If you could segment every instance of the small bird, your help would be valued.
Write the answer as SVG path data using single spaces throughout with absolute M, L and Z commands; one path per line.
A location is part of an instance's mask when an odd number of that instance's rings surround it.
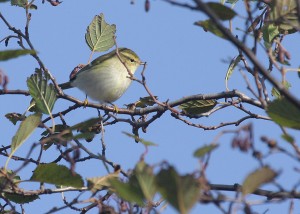
M 93 60 L 90 64 L 86 65 L 70 78 L 70 81 L 59 85 L 62 89 L 66 89 L 74 87 L 78 88 L 82 91 L 86 93 L 86 95 L 92 99 L 101 103 L 111 103 L 115 101 L 121 97 L 127 89 L 131 83 L 130 75 L 128 71 L 133 75 L 139 66 L 143 64 L 137 54 L 133 51 L 129 49 L 125 48 L 118 48 L 119 57 L 117 54 L 117 50 L 114 50 Z

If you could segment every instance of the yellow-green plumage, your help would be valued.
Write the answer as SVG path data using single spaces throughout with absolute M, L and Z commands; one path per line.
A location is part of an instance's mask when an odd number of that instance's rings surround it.
M 80 70 L 70 81 L 70 85 L 78 88 L 84 92 L 92 99 L 98 101 L 102 103 L 107 102 L 111 103 L 120 98 L 130 85 L 132 80 L 129 78 L 129 76 L 126 66 L 127 67 L 133 75 L 141 63 L 139 58 L 136 53 L 129 49 L 125 48 L 118 48 L 120 59 L 127 65 L 125 66 L 120 60 L 116 53 L 116 50 L 110 52 L 97 58 L 87 65 Z M 67 84 L 61 84 L 62 88 L 67 88 Z

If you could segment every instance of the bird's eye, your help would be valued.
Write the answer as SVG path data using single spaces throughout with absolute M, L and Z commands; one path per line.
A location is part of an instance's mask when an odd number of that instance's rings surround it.
M 131 58 L 130 61 L 130 62 L 134 62 L 135 60 Z

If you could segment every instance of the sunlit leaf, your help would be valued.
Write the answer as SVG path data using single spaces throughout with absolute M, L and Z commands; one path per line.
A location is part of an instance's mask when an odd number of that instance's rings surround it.
M 277 99 L 272 102 L 268 105 L 267 112 L 268 115 L 270 116 L 272 120 L 280 125 L 296 129 L 300 129 L 300 109 L 292 103 L 285 98 L 280 98 L 282 99 Z
M 105 176 L 89 178 L 87 178 L 88 185 L 87 183 L 88 190 L 89 189 L 93 192 L 94 192 L 105 189 L 110 188 L 111 184 L 110 180 L 111 181 L 113 179 L 117 179 L 118 177 L 118 173 L 112 173 Z
M 47 164 L 42 164 L 38 166 L 37 167 L 34 171 L 34 172 L 30 180 L 54 184 L 57 185 L 70 186 L 75 187 L 79 187 L 77 188 L 83 187 L 84 184 L 82 178 L 79 174 L 73 172 L 65 166 L 61 165 L 57 165 L 56 163 L 51 163 Z
M 148 106 L 153 106 L 155 103 L 151 96 L 146 96 L 148 97 L 144 97 L 140 98 L 140 100 L 136 102 L 136 107 L 144 108 Z M 157 96 L 153 96 L 155 97 L 156 100 L 157 98 Z
M 211 110 L 216 106 L 217 102 L 216 100 L 193 100 L 186 103 L 181 104 L 179 107 L 185 114 L 193 115 L 197 115 L 205 113 Z
M 8 169 L 0 168 L 0 189 L 3 190 L 11 190 L 13 188 L 18 188 L 19 185 L 18 185 L 21 179 L 20 180 L 20 176 L 16 175 L 14 171 Z
M 268 167 L 263 167 L 249 174 L 244 181 L 242 187 L 242 191 L 243 195 L 251 194 L 252 193 L 263 184 L 271 182 L 277 175 L 278 174 Z
M 11 59 L 16 58 L 23 55 L 32 54 L 36 53 L 35 51 L 31 50 L 18 49 L 16 50 L 10 50 L 0 51 L 0 61 L 5 61 Z
M 87 31 L 85 35 L 86 42 L 90 48 L 93 52 L 99 52 L 106 51 L 112 47 L 113 47 L 114 43 L 114 39 L 113 38 L 115 34 L 116 30 L 116 26 L 114 24 L 112 25 L 107 24 L 104 18 L 104 16 L 102 13 L 99 15 L 95 16 L 93 20 L 89 26 L 88 25 Z
M 40 70 L 38 72 L 30 76 L 27 80 L 27 84 L 29 91 L 30 94 L 33 98 L 35 102 L 36 106 L 42 113 L 47 114 L 51 114 L 52 110 L 57 99 L 56 91 L 54 86 L 51 82 L 50 84 L 47 83 L 49 79 L 46 74 L 45 77 Z
M 206 145 L 196 150 L 193 155 L 195 156 L 193 157 L 200 158 L 201 158 L 205 155 L 209 153 L 215 149 L 220 145 L 216 144 L 212 144 L 210 145 Z
M 277 36 L 279 35 L 279 33 L 278 26 L 276 26 L 273 24 L 267 24 L 269 25 L 264 25 L 264 27 L 262 29 L 263 37 L 264 41 L 268 43 L 272 43 L 273 39 Z
M 27 3 L 28 5 L 28 0 L 11 0 L 11 5 L 16 6 L 17 6 L 21 7 L 26 8 Z M 30 9 L 35 9 L 36 11 L 37 7 L 37 6 L 33 4 L 32 4 L 27 8 Z
M 168 167 L 167 169 L 163 169 L 157 174 L 156 179 L 157 186 L 159 191 L 164 198 L 166 200 L 175 208 L 177 209 L 179 213 L 183 214 L 187 214 L 197 201 L 199 197 L 200 191 L 200 186 L 196 179 L 191 175 L 180 176 L 173 167 Z
M 222 39 L 227 39 L 227 38 L 216 26 L 213 21 L 209 20 L 204 20 L 206 21 L 199 21 L 194 23 L 194 24 L 203 28 L 206 32 L 208 31 L 214 34 L 219 37 L 224 38 Z
M 225 81 L 226 89 L 229 90 L 228 87 L 228 81 L 231 76 L 232 75 L 235 68 L 241 60 L 241 55 L 239 55 L 235 57 L 231 60 L 231 63 L 230 63 L 228 68 L 226 72 Z
M 272 96 L 276 97 L 277 98 L 282 98 L 282 97 L 279 91 L 274 87 L 273 87 L 271 91 Z M 286 89 L 289 89 L 291 86 L 291 84 L 287 81 L 286 80 L 283 84 Z
M 140 142 L 146 146 L 156 146 L 158 145 L 154 143 L 143 139 L 135 135 L 125 132 L 122 133 L 126 135 L 127 135 L 127 136 L 132 138 L 135 139 L 136 142 Z
M 219 19 L 224 20 L 229 20 L 233 18 L 237 15 L 235 11 L 219 3 L 213 2 L 208 2 L 210 3 L 206 3 L 215 14 L 217 15 Z
M 275 0 L 270 2 L 270 7 L 271 9 L 270 14 L 270 18 L 269 22 L 274 22 L 274 24 L 279 27 L 278 28 L 279 32 L 283 34 L 288 33 L 293 33 L 297 32 L 296 28 L 299 28 L 299 24 L 297 8 L 297 4 L 296 0 Z

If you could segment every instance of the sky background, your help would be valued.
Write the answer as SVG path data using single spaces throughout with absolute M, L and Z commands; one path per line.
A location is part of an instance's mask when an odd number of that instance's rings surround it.
M 147 83 L 153 94 L 157 95 L 160 101 L 175 100 L 188 95 L 225 92 L 225 75 L 230 59 L 238 54 L 237 50 L 229 43 L 192 24 L 196 21 L 207 19 L 202 13 L 173 6 L 161 1 L 150 1 L 151 7 L 147 14 L 144 9 L 144 0 L 137 1 L 132 5 L 129 0 L 118 0 L 104 1 L 98 0 L 82 1 L 66 0 L 56 8 L 36 0 L 38 10 L 32 11 L 32 19 L 30 23 L 30 34 L 31 40 L 41 59 L 59 83 L 67 81 L 70 73 L 75 66 L 81 63 L 86 64 L 91 53 L 85 42 L 84 36 L 87 27 L 95 15 L 104 13 L 106 21 L 117 26 L 117 42 L 119 47 L 127 47 L 133 50 L 148 64 L 146 74 Z M 193 157 L 193 152 L 198 148 L 213 141 L 214 137 L 223 130 L 235 130 L 235 126 L 227 127 L 213 131 L 206 131 L 188 126 L 170 116 L 169 111 L 149 126 L 146 133 L 141 133 L 140 137 L 158 144 L 158 147 L 151 147 L 146 157 L 146 163 L 156 164 L 166 160 L 182 174 L 191 173 L 199 169 L 199 161 Z M 236 183 L 242 183 L 247 174 L 259 167 L 258 162 L 254 161 L 250 153 L 242 153 L 230 146 L 233 135 L 229 134 L 219 138 L 220 146 L 212 155 L 206 174 L 211 183 L 232 185 Z M 120 164 L 125 171 L 134 168 L 145 148 L 124 135 L 122 131 L 131 132 L 131 127 L 123 122 L 105 128 L 106 155 L 108 159 Z M 25 113 L 31 98 L 18 95 L 1 96 L 0 127 L 1 145 L 9 145 L 18 127 L 10 123 L 4 116 L 8 112 Z M 38 65 L 32 57 L 26 56 L 0 63 L 0 67 L 9 77 L 8 89 L 27 89 L 26 80 Z M 292 170 L 300 164 L 282 154 L 273 154 L 265 161 L 275 170 L 283 170 L 277 181 L 285 184 L 289 190 L 299 179 L 299 175 Z M 269 121 L 255 120 L 247 120 L 240 125 L 253 123 L 256 148 L 263 152 L 269 151 L 259 139 L 263 134 L 279 140 L 279 144 L 288 150 L 293 151 L 289 145 L 280 139 L 281 134 L 279 127 Z M 205 125 L 217 125 L 222 121 L 235 121 L 245 115 L 232 107 L 207 117 L 191 121 Z M 24 205 L 24 208 L 32 213 L 43 213 L 55 206 L 63 206 L 60 194 L 43 196 L 33 203 Z M 23 30 L 25 25 L 25 9 L 10 6 L 10 3 L 1 3 L 0 8 L 1 12 L 11 25 Z M 86 163 L 79 163 L 75 170 L 85 178 L 105 175 L 106 171 L 99 161 L 90 161 Z M 142 86 L 134 82 L 128 90 L 115 104 L 121 107 L 125 104 L 134 102 L 147 95 Z M 65 117 L 67 123 L 71 125 L 98 115 L 96 110 L 87 108 L 74 111 Z M 300 35 L 292 35 L 283 43 L 292 54 L 291 64 L 298 67 L 300 42 L 296 42 Z M 289 202 L 254 206 L 253 210 L 259 213 L 287 213 Z M 236 70 L 229 82 L 229 89 L 237 89 L 251 96 L 240 73 Z M 243 28 L 243 2 L 239 2 L 236 7 L 240 16 L 233 21 L 234 33 L 241 36 L 242 32 L 234 29 L 238 27 Z M 37 130 L 15 154 L 24 156 L 33 142 L 40 138 L 40 130 Z M 219 213 L 219 210 L 212 205 L 197 204 L 190 213 Z M 287 75 L 292 85 L 291 91 L 295 94 L 299 93 L 299 79 L 295 72 Z M 74 104 L 63 100 L 58 100 L 53 111 L 55 113 L 63 110 Z M 94 141 L 85 145 L 93 151 L 101 152 L 100 135 Z M 29 179 L 35 166 L 30 165 L 19 173 L 22 179 Z M 53 147 L 44 154 L 43 162 L 52 161 L 57 149 Z M 84 101 L 85 95 L 77 89 L 72 89 L 66 93 Z M 0 40 L 10 33 L 1 21 L 0 24 Z M 15 169 L 22 163 L 11 161 L 8 168 Z M 37 184 L 22 184 L 24 188 L 33 189 L 38 188 Z M 16 41 L 10 40 L 9 49 L 18 48 Z M 295 200 L 295 214 L 300 208 L 300 203 Z M 169 206 L 164 213 L 175 213 L 174 209 Z M 299 132 L 289 131 L 294 137 L 299 139 Z M 253 197 L 253 202 L 261 202 L 262 197 Z M 262 110 L 250 108 L 253 112 L 264 114 Z M 72 200 L 72 193 L 67 193 L 67 200 Z M 0 43 L 0 50 L 6 49 L 3 43 Z M 275 186 L 265 185 L 265 189 L 271 189 Z M 60 213 L 73 213 L 68 209 Z M 140 77 L 141 67 L 135 76 Z M 127 118 L 127 115 L 117 115 L 122 118 Z M 0 161 L 4 163 L 5 159 L 1 157 Z M 265 59 L 262 53 L 261 60 Z M 100 56 L 96 53 L 94 57 Z

